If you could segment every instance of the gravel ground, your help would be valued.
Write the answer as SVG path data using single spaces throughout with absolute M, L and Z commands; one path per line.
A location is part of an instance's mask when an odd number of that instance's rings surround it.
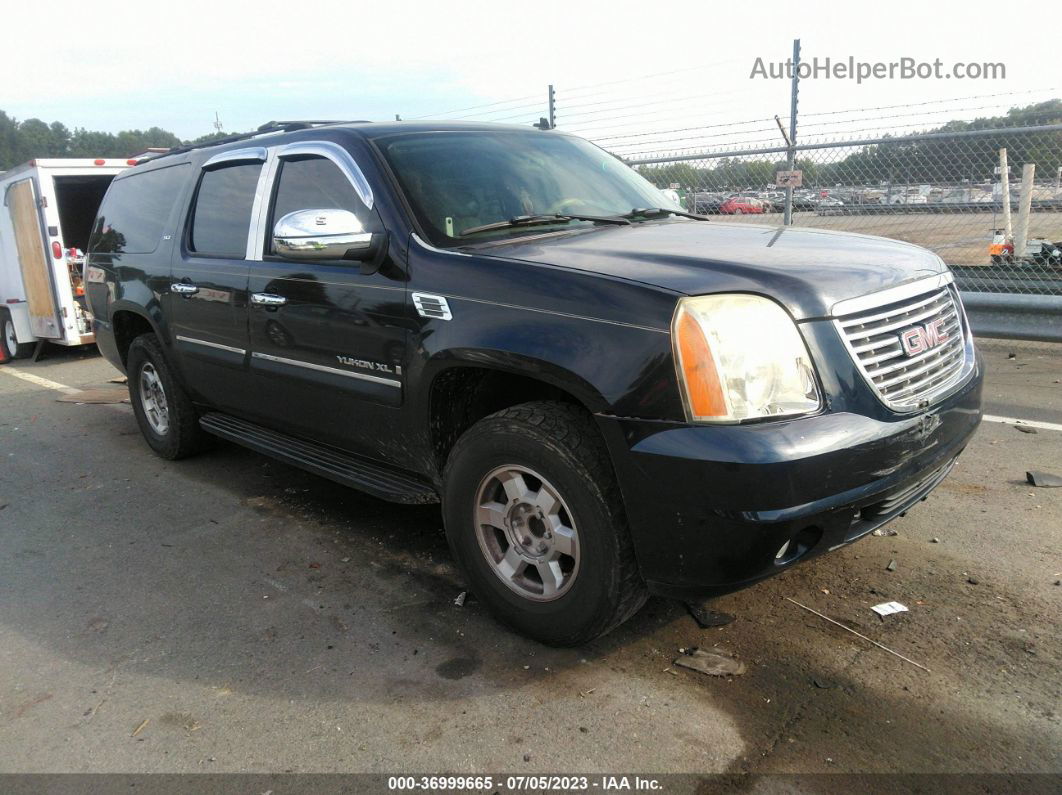
M 12 376 L 12 369 L 78 388 L 115 389 L 109 364 L 85 350 L 0 370 L 0 771 L 323 772 L 1018 772 L 1062 773 L 1060 642 L 1062 490 L 1032 489 L 1023 476 L 1030 467 L 1062 474 L 1062 431 L 1020 432 L 1006 423 L 985 423 L 952 475 L 927 501 L 893 524 L 897 536 L 871 538 L 714 603 L 737 618 L 727 626 L 702 631 L 678 603 L 654 599 L 625 627 L 579 650 L 553 650 L 515 636 L 493 622 L 475 600 L 453 604 L 464 585 L 449 559 L 436 507 L 400 507 L 374 500 L 230 445 L 185 462 L 161 462 L 143 444 L 128 406 L 60 403 L 61 392 Z M 988 343 L 987 414 L 1062 423 L 1062 353 L 1040 346 Z M 713 678 L 672 666 L 680 648 L 724 649 L 748 665 L 741 677 Z M 789 596 L 929 668 L 917 668 L 787 601 Z M 910 611 L 879 620 L 869 606 L 893 599 Z

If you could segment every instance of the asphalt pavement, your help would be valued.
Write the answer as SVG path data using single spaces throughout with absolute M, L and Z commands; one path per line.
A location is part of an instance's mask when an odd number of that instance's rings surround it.
M 1062 489 L 1036 489 L 1024 482 L 1027 468 L 1062 474 L 1062 353 L 1049 346 L 988 342 L 987 415 L 1038 421 L 1035 434 L 1018 431 L 1010 421 L 985 422 L 951 476 L 927 500 L 890 526 L 897 535 L 867 539 L 710 605 L 737 618 L 726 626 L 700 630 L 681 604 L 656 598 L 621 629 L 580 649 L 554 650 L 516 636 L 494 622 L 473 598 L 454 604 L 465 586 L 450 561 L 437 508 L 389 505 L 228 444 L 184 462 L 160 461 L 143 443 L 128 404 L 67 402 L 75 389 L 120 396 L 114 370 L 91 350 L 57 352 L 42 361 L 0 367 L 0 772 L 692 772 L 1062 772 L 1060 641 Z M 718 678 L 674 667 L 681 649 L 725 650 L 747 664 L 746 674 Z M 913 665 L 787 600 L 788 596 L 923 666 Z M 894 599 L 909 611 L 881 619 L 869 607 Z

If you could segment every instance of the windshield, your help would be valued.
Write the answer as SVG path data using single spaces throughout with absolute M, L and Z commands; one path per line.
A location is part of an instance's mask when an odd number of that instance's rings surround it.
M 421 225 L 437 246 L 465 244 L 471 241 L 529 234 L 528 228 L 519 226 L 486 231 L 462 238 L 462 231 L 523 216 L 570 214 L 592 216 L 615 216 L 631 212 L 632 208 L 659 207 L 679 209 L 675 202 L 615 157 L 582 139 L 548 132 L 447 131 L 401 135 L 381 142 L 381 147 Z M 556 225 L 534 225 L 534 233 L 589 225 L 593 222 L 557 220 Z

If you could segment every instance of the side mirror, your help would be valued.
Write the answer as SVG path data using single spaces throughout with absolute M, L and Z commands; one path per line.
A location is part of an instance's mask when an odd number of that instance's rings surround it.
M 278 255 L 293 260 L 331 260 L 342 259 L 368 261 L 377 260 L 384 235 L 367 232 L 355 214 L 347 210 L 333 209 L 309 209 L 289 213 L 276 222 L 273 232 L 273 250 Z

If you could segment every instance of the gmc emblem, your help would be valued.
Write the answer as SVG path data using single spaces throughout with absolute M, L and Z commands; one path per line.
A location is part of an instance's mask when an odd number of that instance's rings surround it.
M 900 336 L 901 345 L 906 355 L 912 357 L 938 346 L 949 340 L 949 336 L 944 327 L 946 322 L 944 318 L 939 318 L 921 326 L 917 326 L 903 332 Z

